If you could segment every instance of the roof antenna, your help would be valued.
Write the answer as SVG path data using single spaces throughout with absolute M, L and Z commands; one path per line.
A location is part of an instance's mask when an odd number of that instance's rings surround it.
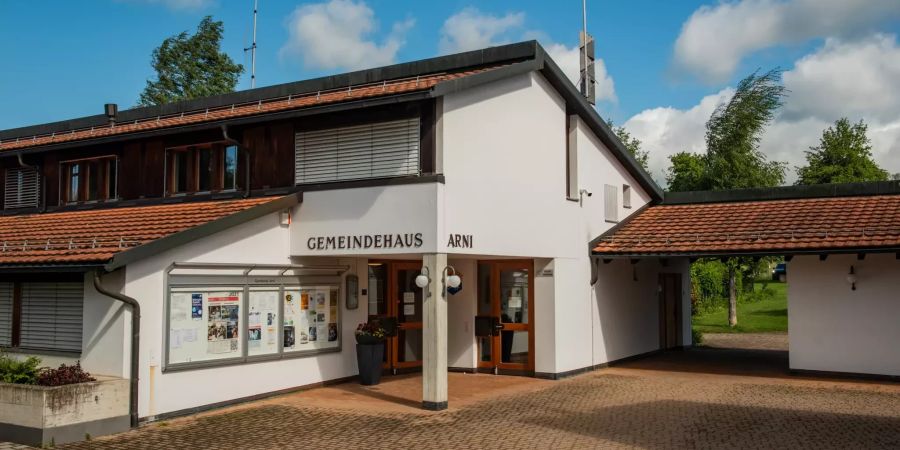
M 596 105 L 595 90 L 595 68 L 594 64 L 595 56 L 594 38 L 587 33 L 586 6 L 586 0 L 582 0 L 583 28 L 580 34 L 580 87 L 582 95 L 587 99 L 590 104 Z
M 244 52 L 251 51 L 251 78 L 250 82 L 251 86 L 251 89 L 255 88 L 255 73 L 256 53 L 257 45 L 256 41 L 257 31 L 257 20 L 258 4 L 258 0 L 254 0 L 253 17 L 253 32 L 252 43 L 250 47 L 244 48 Z

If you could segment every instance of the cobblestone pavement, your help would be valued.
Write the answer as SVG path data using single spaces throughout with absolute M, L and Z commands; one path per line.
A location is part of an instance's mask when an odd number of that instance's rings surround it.
M 703 345 L 709 347 L 720 348 L 788 351 L 788 333 L 704 333 Z
M 12 443 L 6 442 L 0 442 L 0 450 L 25 450 L 32 449 L 33 447 Z
M 841 448 L 900 448 L 900 384 L 751 376 L 736 374 L 662 370 L 654 367 L 656 357 L 559 381 L 530 384 L 528 389 L 512 390 L 442 412 L 430 413 L 408 408 L 343 408 L 306 400 L 303 392 L 171 421 L 149 424 L 127 433 L 68 446 L 64 449 L 201 448 L 342 448 L 431 448 L 435 449 L 456 448 L 771 448 L 812 449 Z M 710 349 L 689 351 L 684 353 L 723 351 Z

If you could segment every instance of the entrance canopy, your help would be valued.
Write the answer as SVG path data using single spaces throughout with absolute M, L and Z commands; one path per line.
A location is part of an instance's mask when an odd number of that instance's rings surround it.
M 647 207 L 594 240 L 591 245 L 593 255 L 607 259 L 619 257 L 636 258 L 644 257 L 770 255 L 893 252 L 900 254 L 900 182 L 878 182 L 723 191 L 668 193 L 662 203 Z

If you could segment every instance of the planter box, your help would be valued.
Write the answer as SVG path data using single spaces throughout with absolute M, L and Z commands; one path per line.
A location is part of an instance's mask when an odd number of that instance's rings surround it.
M 130 428 L 129 413 L 129 383 L 127 379 L 97 376 L 97 381 L 56 387 L 47 387 L 0 383 L 0 440 L 40 446 L 85 440 L 88 434 L 92 437 L 125 431 Z

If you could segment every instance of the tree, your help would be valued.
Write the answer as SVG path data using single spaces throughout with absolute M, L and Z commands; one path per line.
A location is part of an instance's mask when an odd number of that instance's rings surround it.
M 705 175 L 705 155 L 683 151 L 670 156 L 671 165 L 667 172 L 666 177 L 669 190 L 675 192 L 695 190 L 702 186 Z
M 870 181 L 885 181 L 891 178 L 889 173 L 881 168 L 872 160 L 870 139 L 866 136 L 867 126 L 862 120 L 855 124 L 851 124 L 847 118 L 841 118 L 835 122 L 834 126 L 825 129 L 817 147 L 811 147 L 806 153 L 807 166 L 797 168 L 799 178 L 797 184 L 805 185 L 812 184 L 857 182 Z
M 185 31 L 165 39 L 152 53 L 152 65 L 156 73 L 156 80 L 148 80 L 144 90 L 140 95 L 139 106 L 157 105 L 201 97 L 233 92 L 244 69 L 242 65 L 234 63 L 228 55 L 219 51 L 224 29 L 222 21 L 213 21 L 211 16 L 206 16 L 200 23 L 195 34 L 190 35 Z
M 781 107 L 786 91 L 781 82 L 781 70 L 775 69 L 760 75 L 756 71 L 739 82 L 734 94 L 728 102 L 720 104 L 714 111 L 706 125 L 706 154 L 682 152 L 670 157 L 671 166 L 667 175 L 670 190 L 717 190 L 777 186 L 784 182 L 785 163 L 769 161 L 759 149 L 759 142 L 765 128 L 773 119 L 777 110 Z M 729 258 L 723 262 L 727 266 L 729 293 L 729 326 L 737 326 L 737 276 L 756 265 L 745 258 Z
M 615 126 L 611 119 L 606 119 L 607 123 L 625 147 L 643 169 L 649 172 L 648 164 L 649 152 L 641 149 L 641 141 L 633 136 L 622 126 Z

